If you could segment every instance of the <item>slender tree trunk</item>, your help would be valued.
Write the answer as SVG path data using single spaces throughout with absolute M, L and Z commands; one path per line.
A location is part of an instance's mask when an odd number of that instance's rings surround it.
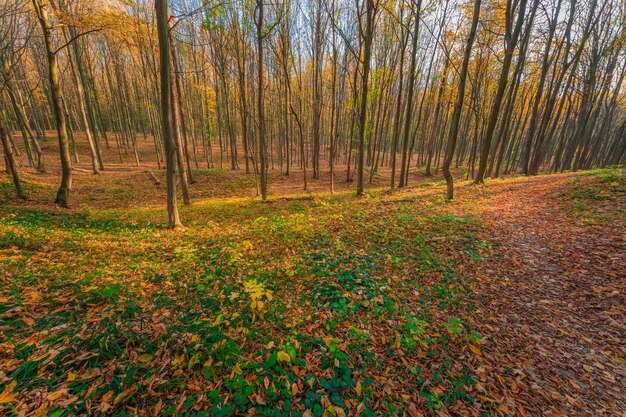
M 510 27 L 506 29 L 507 44 L 501 72 L 496 93 L 494 100 L 480 154 L 479 168 L 474 181 L 475 184 L 483 183 L 493 136 L 501 107 L 502 99 L 508 82 L 509 72 L 513 55 L 522 26 L 525 14 L 527 0 L 520 0 L 518 14 L 515 26 L 511 34 Z M 511 0 L 508 0 L 507 10 L 511 15 L 507 16 L 507 20 L 512 21 L 512 6 L 510 4 Z M 537 7 L 539 0 L 535 0 L 533 7 Z
M 55 115 L 56 120 L 62 172 L 61 183 L 56 196 L 55 203 L 62 207 L 68 207 L 69 194 L 72 186 L 72 173 L 71 160 L 65 115 L 65 111 L 59 77 L 57 59 L 51 31 L 52 27 L 48 18 L 47 5 L 45 0 L 33 0 L 33 5 L 43 32 L 47 56 L 50 83 Z
M 542 101 L 544 87 L 550 64 L 549 60 L 552 41 L 555 33 L 561 5 L 562 1 L 558 0 L 554 16 L 551 20 L 548 34 L 542 59 L 541 73 L 539 83 L 537 89 L 531 116 L 531 119 L 524 147 L 522 166 L 522 171 L 524 175 L 528 175 L 532 147 L 537 125 L 537 118 L 539 114 L 539 108 Z
M 402 32 L 401 36 L 402 42 L 400 53 L 400 58 L 398 70 L 399 74 L 398 73 L 399 81 L 396 102 L 395 117 L 390 154 L 391 162 L 391 171 L 390 188 L 394 190 L 395 184 L 396 166 L 398 145 L 401 121 L 403 88 L 404 63 L 406 46 L 408 42 L 408 37 L 404 33 L 403 27 L 401 28 Z
M 417 51 L 422 0 L 417 0 L 417 4 L 411 0 L 411 4 L 413 7 L 412 11 L 414 15 L 414 22 L 409 73 L 409 83 L 407 89 L 407 99 L 405 105 L 405 112 L 403 138 L 402 158 L 399 185 L 399 187 L 404 187 L 407 183 L 409 167 L 408 160 L 409 136 L 412 119 L 413 101 L 414 88 L 416 75 L 415 73 L 416 67 Z
M 450 165 L 452 161 L 456 145 L 461 114 L 464 100 L 466 80 L 471 52 L 476 33 L 480 12 L 481 0 L 475 0 L 472 22 L 465 49 L 464 54 L 461 71 L 459 75 L 459 83 L 457 95 L 457 100 L 455 104 L 450 127 L 445 157 L 442 166 L 442 171 L 447 183 L 447 198 L 452 201 L 454 191 L 453 178 L 450 172 Z
M 21 98 L 21 94 L 18 89 L 18 96 L 14 93 L 12 84 L 7 76 L 5 84 L 9 98 L 13 106 L 17 121 L 22 133 L 25 144 L 26 151 L 29 159 L 29 163 L 32 167 L 32 162 L 31 141 L 37 157 L 37 169 L 41 172 L 45 172 L 43 151 L 38 141 L 36 136 L 29 125 L 24 109 L 24 105 Z
M 175 105 L 178 117 L 177 117 L 179 124 L 178 129 L 180 133 L 181 151 L 184 155 L 184 161 L 186 165 L 185 173 L 189 183 L 195 183 L 195 179 L 193 175 L 193 168 L 191 162 L 188 143 L 187 126 L 186 126 L 183 108 L 181 79 L 177 56 L 174 44 L 174 40 L 171 35 L 171 28 L 170 31 L 170 47 L 173 76 L 174 78 L 173 87 L 175 91 Z M 183 172 L 181 169 L 181 176 Z M 185 204 L 190 204 L 186 202 Z
M 449 58 L 446 56 L 443 70 L 442 70 L 440 86 L 438 91 L 432 130 L 429 138 L 427 150 L 427 157 L 425 173 L 426 176 L 432 176 L 431 167 L 436 138 L 437 138 L 441 113 L 442 100 L 445 91 L 448 74 L 448 69 L 450 62 Z
M 263 40 L 265 35 L 263 34 L 264 24 L 264 7 L 263 0 L 257 0 L 256 5 L 257 19 L 256 23 L 257 37 L 257 89 L 257 100 L 258 134 L 259 157 L 260 167 L 260 187 L 262 200 L 267 200 L 267 172 L 265 127 L 264 98 L 263 55 Z
M 90 147 L 93 145 L 95 154 L 97 158 L 99 170 L 104 170 L 104 163 L 101 151 L 97 132 L 98 132 L 97 126 L 95 120 L 94 113 L 88 92 L 89 88 L 85 78 L 85 73 L 80 44 L 80 39 L 75 39 L 72 44 L 72 48 L 76 63 L 76 71 L 77 83 L 80 83 L 82 99 L 88 118 L 89 134 L 93 135 L 92 143 L 89 143 Z M 71 26 L 69 32 L 71 36 L 76 36 L 76 29 Z M 95 96 L 95 91 L 92 92 Z
M 178 104 L 177 95 L 175 84 L 170 78 L 170 88 L 171 102 L 170 100 L 172 119 L 172 132 L 176 145 L 175 149 L 178 168 L 184 205 L 188 205 L 191 203 L 186 164 L 181 135 L 181 127 L 180 123 L 181 115 L 181 110 Z M 172 67 L 169 68 L 171 72 L 170 77 L 174 76 Z
M 92 164 L 92 170 L 93 174 L 99 174 L 98 157 L 91 130 L 89 123 L 86 107 L 86 100 L 83 88 L 82 87 L 82 81 L 79 73 L 77 69 L 77 65 L 78 57 L 74 49 L 74 61 L 70 57 L 69 65 L 75 81 L 77 92 L 79 108 L 81 117 L 85 130 L 86 137 L 90 152 Z M 76 43 L 78 40 L 74 40 Z M 69 41 L 69 37 L 67 37 Z
M 336 148 L 338 123 L 337 122 L 338 117 L 337 104 L 337 61 L 338 57 L 337 55 L 336 36 L 334 27 L 333 25 L 332 40 L 332 57 L 333 61 L 331 89 L 331 116 L 330 139 L 330 152 L 329 159 L 330 181 L 330 193 L 334 193 L 334 163 Z M 333 0 L 332 7 L 331 19 L 334 19 L 334 2 Z
M 168 11 L 167 0 L 155 0 L 160 59 L 160 78 L 162 131 L 165 149 L 166 165 L 167 191 L 167 200 L 168 222 L 170 228 L 174 228 L 182 226 L 179 215 L 177 206 L 176 165 L 176 152 L 177 144 L 173 137 L 172 114 L 172 97 L 169 42 Z
M 364 155 L 365 145 L 364 147 L 365 138 L 367 109 L 368 81 L 374 28 L 375 8 L 375 0 L 365 0 L 366 8 L 366 14 L 365 31 L 363 34 L 364 49 L 363 47 L 363 65 L 361 85 L 360 111 L 359 118 L 359 149 L 357 175 L 357 196 L 361 196 L 363 193 Z
M 10 142 L 8 136 L 4 127 L 4 123 L 1 116 L 0 119 L 0 139 L 2 142 L 7 170 L 11 176 L 15 187 L 16 193 L 18 198 L 22 199 L 26 199 L 26 195 L 23 190 L 21 184 L 19 177 L 15 160 L 13 154 Z
M 320 129 L 321 107 L 321 77 L 322 51 L 322 34 L 321 21 L 322 15 L 321 11 L 322 7 L 322 0 L 317 0 L 316 5 L 316 12 L 315 27 L 313 49 L 313 87 L 312 126 L 313 151 L 312 156 L 313 178 L 318 179 L 320 175 Z

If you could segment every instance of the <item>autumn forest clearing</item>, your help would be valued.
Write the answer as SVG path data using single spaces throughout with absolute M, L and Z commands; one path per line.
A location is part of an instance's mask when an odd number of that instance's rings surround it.
M 626 417 L 626 1 L 611 0 L 0 0 L 0 417 L 141 416 L 403 417 L 450 416 Z
M 323 178 L 310 184 L 319 191 L 303 193 L 297 176 L 271 178 L 272 195 L 265 203 L 254 196 L 254 182 L 240 171 L 198 170 L 193 204 L 180 209 L 185 228 L 167 230 L 164 215 L 164 173 L 153 168 L 160 185 L 143 169 L 113 168 L 100 175 L 76 171 L 72 207 L 65 210 L 52 205 L 59 170 L 49 161 L 50 173 L 21 169 L 29 200 L 15 201 L 9 176 L 1 176 L 0 237 L 0 374 L 2 413 L 28 415 L 110 414 L 115 415 L 367 415 L 619 415 L 625 406 L 624 296 L 626 259 L 624 253 L 626 173 L 620 169 L 493 180 L 479 186 L 461 181 L 454 204 L 445 200 L 441 178 L 413 171 L 409 187 L 391 192 L 372 185 L 360 199 L 349 189 L 328 193 Z

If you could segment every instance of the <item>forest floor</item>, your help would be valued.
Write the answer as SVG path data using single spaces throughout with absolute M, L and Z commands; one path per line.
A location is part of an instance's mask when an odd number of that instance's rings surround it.
M 275 192 L 266 204 L 239 191 L 254 187 L 246 175 L 213 170 L 200 171 L 193 205 L 180 208 L 185 228 L 173 232 L 164 228 L 165 209 L 154 196 L 163 194 L 164 185 L 155 186 L 145 172 L 76 173 L 72 208 L 66 211 L 52 206 L 56 176 L 25 172 L 29 201 L 14 203 L 6 174 L 0 180 L 0 414 L 61 416 L 82 414 L 121 415 L 302 415 L 307 416 L 380 415 L 580 415 L 625 416 L 626 400 L 626 171 L 622 169 L 492 180 L 479 187 L 460 182 L 454 204 L 443 200 L 443 187 L 431 179 L 392 193 L 379 186 L 356 199 L 351 185 L 334 193 L 302 193 L 297 182 L 284 180 L 292 192 Z

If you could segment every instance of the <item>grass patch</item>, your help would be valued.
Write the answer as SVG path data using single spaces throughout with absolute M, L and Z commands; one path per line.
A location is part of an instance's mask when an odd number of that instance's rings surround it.
M 569 186 L 559 192 L 559 197 L 565 201 L 567 209 L 582 221 L 592 223 L 609 223 L 626 219 L 626 195 L 626 169 L 615 169 L 593 170 L 576 177 L 570 182 Z
M 187 229 L 171 231 L 162 228 L 162 207 L 144 207 L 130 210 L 90 208 L 71 212 L 13 207 L 0 209 L 0 275 L 5 276 L 0 294 L 0 388 L 3 414 L 19 408 L 51 415 L 105 414 L 126 415 L 142 410 L 155 415 L 238 415 L 255 412 L 259 415 L 345 415 L 358 412 L 367 415 L 392 415 L 406 409 L 409 403 L 434 410 L 471 408 L 477 395 L 490 395 L 476 387 L 474 376 L 481 337 L 473 328 L 476 301 L 467 267 L 482 260 L 489 248 L 478 222 L 453 215 L 436 205 L 440 196 L 399 204 L 383 204 L 377 190 L 363 200 L 344 193 L 307 200 L 277 199 L 267 203 L 237 197 L 195 202 L 183 212 Z

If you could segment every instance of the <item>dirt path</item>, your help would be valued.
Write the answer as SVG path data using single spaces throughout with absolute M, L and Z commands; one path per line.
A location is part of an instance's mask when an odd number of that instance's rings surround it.
M 494 249 L 495 260 L 486 263 L 479 275 L 479 287 L 488 301 L 481 312 L 493 330 L 486 344 L 498 353 L 485 361 L 486 373 L 498 373 L 493 389 L 503 396 L 498 400 L 504 413 L 557 416 L 563 415 L 626 416 L 626 313 L 626 257 L 624 253 L 624 224 L 591 225 L 581 222 L 562 207 L 557 196 L 558 191 L 571 176 L 543 177 L 489 185 L 495 193 L 486 199 L 482 216 L 490 231 L 490 238 L 498 243 Z

